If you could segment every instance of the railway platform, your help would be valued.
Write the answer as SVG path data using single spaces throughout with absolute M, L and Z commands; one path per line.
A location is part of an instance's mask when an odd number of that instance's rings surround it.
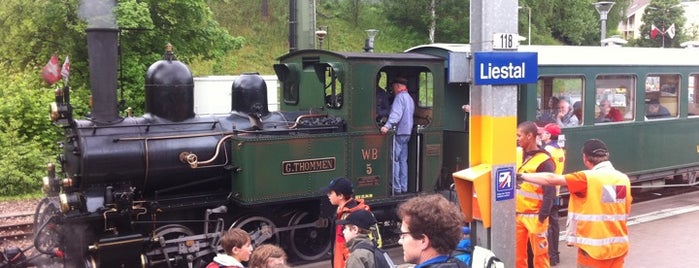
M 699 235 L 699 191 L 640 203 L 632 205 L 632 214 L 628 222 L 631 247 L 625 261 L 625 267 L 634 268 L 679 267 L 699 267 L 699 260 L 696 256 L 696 239 Z M 559 248 L 561 261 L 556 267 L 575 267 L 576 261 L 577 247 L 567 247 L 562 240 Z M 565 219 L 561 220 L 561 230 L 565 225 Z

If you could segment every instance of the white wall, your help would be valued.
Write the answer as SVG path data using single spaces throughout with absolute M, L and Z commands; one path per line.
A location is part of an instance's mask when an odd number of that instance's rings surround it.
M 239 76 L 208 76 L 204 77 L 194 77 L 194 112 L 197 114 L 224 114 L 230 112 L 231 104 L 231 89 L 233 81 Z M 261 75 L 267 86 L 267 91 L 268 109 L 271 111 L 279 111 L 278 84 L 276 75 Z

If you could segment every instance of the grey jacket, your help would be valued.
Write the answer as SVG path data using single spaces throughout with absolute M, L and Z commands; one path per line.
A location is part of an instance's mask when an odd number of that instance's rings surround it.
M 346 268 L 375 268 L 374 252 L 358 247 L 359 244 L 365 244 L 373 245 L 373 243 L 366 234 L 360 234 L 354 238 L 347 242 L 347 246 L 350 252 L 348 259 L 346 261 Z

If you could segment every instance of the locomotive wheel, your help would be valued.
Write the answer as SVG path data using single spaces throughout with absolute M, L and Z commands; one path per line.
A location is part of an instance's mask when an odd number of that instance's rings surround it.
M 52 254 L 56 248 L 58 248 L 60 244 L 60 235 L 59 226 L 56 225 L 55 218 L 59 213 L 59 204 L 57 198 L 43 198 L 37 206 L 34 217 L 34 232 L 35 236 L 34 241 L 34 245 L 37 251 L 47 254 Z
M 186 236 L 190 236 L 195 235 L 193 231 L 187 227 L 179 224 L 168 224 L 170 225 L 165 225 L 158 228 L 154 231 L 156 237 L 162 237 L 166 240 L 173 239 Z M 175 256 L 167 256 L 164 254 L 160 255 L 154 256 L 149 256 L 150 262 L 154 262 L 165 261 Z M 173 267 L 170 263 L 165 267 Z
M 259 230 L 263 228 L 268 228 L 273 231 L 276 227 L 273 221 L 266 217 L 259 215 L 247 215 L 239 218 L 233 223 L 229 229 L 236 228 L 240 228 L 250 233 L 251 232 Z M 280 241 L 279 234 L 275 232 L 272 235 L 272 237 L 259 243 L 260 244 L 272 243 L 279 246 Z
M 297 257 L 308 261 L 317 260 L 325 256 L 332 246 L 331 241 L 332 243 L 332 225 L 328 225 L 327 227 L 310 227 L 295 229 L 291 229 L 289 236 L 291 250 Z M 312 215 L 307 212 L 297 211 L 291 218 L 288 225 L 292 227 L 297 225 L 315 222 L 319 218 Z

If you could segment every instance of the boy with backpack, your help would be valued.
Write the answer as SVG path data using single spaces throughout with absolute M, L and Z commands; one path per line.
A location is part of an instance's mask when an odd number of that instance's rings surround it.
M 346 268 L 386 268 L 394 266 L 388 255 L 376 246 L 373 241 L 369 238 L 370 230 L 377 222 L 373 214 L 366 210 L 358 210 L 351 213 L 343 220 L 337 220 L 336 223 L 343 226 L 342 232 L 346 241 L 346 245 L 350 252 L 346 262 Z
M 330 181 L 329 185 L 320 190 L 325 193 L 326 193 L 330 203 L 333 205 L 338 206 L 336 220 L 344 220 L 351 212 L 362 210 L 368 211 L 370 210 L 369 206 L 365 204 L 363 199 L 359 199 L 353 198 L 353 185 L 351 181 L 344 177 L 339 177 Z M 333 268 L 344 268 L 349 254 L 349 251 L 346 245 L 347 238 L 343 237 L 342 225 L 336 225 L 336 230 L 334 239 L 333 258 L 332 260 Z M 376 225 L 370 237 L 375 240 L 378 245 L 381 246 L 381 239 Z

